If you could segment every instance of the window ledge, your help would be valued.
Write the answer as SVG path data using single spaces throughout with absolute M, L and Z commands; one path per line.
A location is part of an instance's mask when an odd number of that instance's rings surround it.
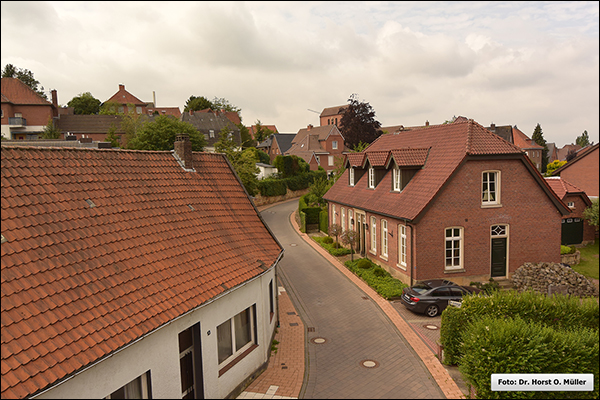
M 501 208 L 502 206 L 502 204 L 483 204 L 482 203 L 481 208 Z
M 385 261 L 388 261 L 388 257 L 382 255 L 381 254 L 379 258 Z
M 369 253 L 375 255 L 376 255 L 376 251 L 370 250 L 369 249 Z
M 459 268 L 461 269 L 446 269 L 445 268 L 444 273 L 450 273 L 448 274 L 457 273 L 465 272 L 467 271 L 463 268 Z
M 407 270 L 407 267 L 400 264 L 396 264 L 396 267 L 405 271 Z
M 220 377 L 229 370 L 240 361 L 244 358 L 250 353 L 257 348 L 258 348 L 258 345 L 254 344 L 251 346 L 228 364 L 219 370 L 219 377 Z

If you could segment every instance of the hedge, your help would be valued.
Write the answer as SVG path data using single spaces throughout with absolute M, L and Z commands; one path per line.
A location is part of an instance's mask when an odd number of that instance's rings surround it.
M 551 328 L 539 323 L 516 318 L 501 319 L 491 316 L 486 316 L 472 323 L 464 332 L 461 348 L 463 355 L 459 369 L 467 383 L 473 385 L 479 398 L 493 399 L 514 398 L 562 399 L 567 398 L 599 398 L 599 343 L 598 330 L 581 327 L 576 327 L 570 330 L 563 330 Z M 576 391 L 563 392 L 557 391 L 491 391 L 491 374 L 594 374 L 594 392 Z
M 345 266 L 356 275 L 362 279 L 380 295 L 384 298 L 389 300 L 390 298 L 400 297 L 403 291 L 403 288 L 409 286 L 394 278 L 386 271 L 369 260 L 364 258 L 353 261 L 346 261 Z M 372 264 L 369 268 L 366 268 L 365 262 Z
M 258 188 L 262 196 L 266 197 L 277 196 L 281 196 L 287 194 L 287 188 L 286 184 L 282 180 L 273 178 L 269 178 L 258 181 Z
M 328 234 L 329 230 L 328 231 L 329 220 L 328 215 L 328 211 L 322 210 L 320 214 L 319 215 L 319 229 L 326 234 Z
M 499 319 L 515 318 L 519 317 L 524 320 L 561 330 L 568 330 L 582 328 L 587 328 L 598 331 L 599 317 L 599 306 L 597 300 L 592 298 L 584 299 L 559 295 L 549 297 L 544 294 L 531 291 L 521 293 L 514 291 L 497 291 L 490 295 L 482 296 L 468 296 L 464 297 L 460 308 L 452 307 L 446 308 L 442 314 L 441 319 L 440 341 L 444 348 L 444 364 L 460 364 L 462 356 L 460 345 L 466 325 L 487 316 Z
M 346 255 L 351 253 L 350 249 L 341 246 L 336 248 L 336 242 L 332 243 L 327 243 L 329 240 L 323 237 L 317 236 L 312 238 L 330 253 L 334 256 L 341 256 Z

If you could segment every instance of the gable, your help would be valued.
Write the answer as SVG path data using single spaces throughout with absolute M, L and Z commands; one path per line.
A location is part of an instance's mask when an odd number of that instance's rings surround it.
M 52 104 L 43 98 L 23 82 L 16 78 L 4 77 L 0 79 L 1 84 L 2 102 L 8 102 L 17 105 L 39 105 L 52 106 Z
M 283 251 L 261 219 L 223 154 L 193 153 L 195 172 L 184 171 L 171 152 L 143 151 L 21 148 L 2 146 L 2 234 L 6 240 L 1 245 L 2 289 L 2 397 L 27 397 L 105 357 L 184 314 L 260 275 L 275 264 Z

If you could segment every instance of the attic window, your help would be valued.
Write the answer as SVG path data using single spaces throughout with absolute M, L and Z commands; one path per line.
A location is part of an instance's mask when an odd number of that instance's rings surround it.
M 8 240 L 2 235 L 0 235 L 1 237 L 1 243 L 4 243 Z
M 188 206 L 190 209 L 190 210 L 194 211 L 195 209 L 192 205 L 188 204 Z
M 85 200 L 87 204 L 88 204 L 90 208 L 92 208 L 96 207 L 95 203 L 91 200 L 89 199 L 87 199 Z

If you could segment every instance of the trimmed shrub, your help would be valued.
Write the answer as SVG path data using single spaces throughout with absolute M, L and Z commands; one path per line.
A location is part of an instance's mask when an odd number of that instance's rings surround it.
M 261 195 L 265 197 L 277 196 L 281 196 L 287 194 L 287 188 L 285 184 L 282 180 L 276 179 L 269 178 L 258 181 L 258 189 Z
M 328 236 L 322 239 L 323 243 L 330 244 L 332 244 L 334 241 L 334 239 Z
M 327 212 L 325 207 L 319 215 L 319 230 L 327 234 L 329 233 L 328 225 L 329 221 L 328 214 L 328 210 Z
M 401 296 L 404 287 L 408 286 L 399 280 L 394 278 L 386 271 L 369 260 L 364 258 L 353 261 L 346 261 L 345 266 L 351 271 L 363 280 L 381 296 L 386 299 L 389 299 Z M 364 264 L 365 262 L 371 265 L 372 268 L 359 268 L 358 265 L 360 263 Z M 382 272 L 374 272 L 379 269 Z
M 598 359 L 599 355 L 598 330 L 580 327 L 567 331 L 554 329 L 540 324 L 518 318 L 501 320 L 491 316 L 487 316 L 482 319 L 474 322 L 464 332 L 461 348 L 464 355 L 459 368 L 465 380 L 475 387 L 478 398 L 494 399 L 503 398 L 537 398 L 542 399 L 587 398 L 599 398 L 599 368 Z M 491 383 L 490 376 L 495 373 L 534 374 L 594 374 L 594 392 L 529 391 L 525 392 L 509 391 L 491 391 Z
M 303 212 L 299 212 L 300 220 L 300 230 L 302 233 L 306 233 L 306 214 Z
M 320 215 L 321 209 L 322 208 L 312 207 L 307 207 L 302 210 L 306 215 L 306 223 L 309 224 L 319 224 L 320 220 L 319 213 Z
M 366 259 L 362 258 L 364 259 L 359 259 L 357 262 L 357 268 L 363 269 L 367 269 L 371 268 L 376 264 L 373 264 L 370 260 Z
M 311 239 L 315 240 L 318 243 L 324 248 L 331 254 L 336 257 L 345 255 L 350 254 L 350 250 L 340 246 L 336 241 L 332 244 L 324 243 L 323 241 L 323 237 L 316 236 Z M 335 247 L 337 243 L 338 247 Z
M 575 246 L 569 246 L 561 245 L 561 255 L 572 254 L 573 254 L 577 251 L 576 250 Z
M 382 268 L 380 267 L 375 267 L 372 272 L 374 273 L 372 274 L 378 277 L 384 277 L 390 274 Z
M 487 316 L 499 319 L 506 319 L 519 317 L 523 320 L 566 331 L 579 328 L 586 328 L 598 331 L 599 321 L 599 306 L 597 300 L 593 298 L 580 299 L 576 297 L 557 295 L 551 297 L 531 291 L 520 293 L 513 291 L 496 291 L 489 295 L 471 295 L 463 297 L 461 308 L 447 307 L 442 314 L 442 324 L 440 332 L 440 341 L 444 348 L 444 364 L 461 364 L 462 353 L 459 345 L 462 341 L 462 334 L 469 323 Z

